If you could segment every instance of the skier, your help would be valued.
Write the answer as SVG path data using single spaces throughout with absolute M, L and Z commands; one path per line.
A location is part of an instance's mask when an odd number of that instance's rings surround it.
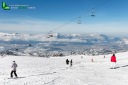
M 72 67 L 72 62 L 73 64 L 72 58 L 70 62 L 70 67 Z
M 17 78 L 16 68 L 18 67 L 15 61 L 14 60 L 11 68 L 12 68 L 11 74 L 11 78 L 13 78 L 13 72 L 16 78 Z
M 116 62 L 116 57 L 114 53 L 111 57 L 111 69 L 115 69 L 116 68 L 116 64 L 117 60 Z
M 67 58 L 66 60 L 66 64 L 68 65 L 69 64 L 69 60 Z
M 105 54 L 104 57 L 105 59 Z

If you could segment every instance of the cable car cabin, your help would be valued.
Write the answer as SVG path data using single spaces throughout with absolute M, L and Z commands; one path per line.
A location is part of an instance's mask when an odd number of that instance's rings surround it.
M 94 8 L 92 8 L 91 16 L 94 17 L 95 15 Z
M 81 24 L 81 20 L 78 20 L 77 23 L 80 24 Z
M 48 33 L 47 38 L 49 38 L 53 37 L 53 34 L 49 34 Z
M 77 23 L 80 24 L 81 24 L 81 17 L 79 17 Z
M 93 17 L 95 17 L 95 15 L 93 14 L 90 15 Z
M 53 37 L 53 34 L 48 35 L 51 37 Z

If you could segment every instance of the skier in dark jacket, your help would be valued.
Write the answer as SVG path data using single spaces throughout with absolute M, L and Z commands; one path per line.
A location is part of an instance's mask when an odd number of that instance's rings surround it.
M 69 64 L 69 60 L 67 58 L 66 60 L 66 64 L 68 65 Z

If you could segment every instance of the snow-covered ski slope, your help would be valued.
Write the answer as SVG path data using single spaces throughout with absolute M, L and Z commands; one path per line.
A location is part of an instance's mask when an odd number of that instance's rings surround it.
M 80 55 L 61 57 L 52 57 L 48 58 L 36 57 L 15 56 L 10 56 L 0 57 L 0 85 L 128 85 L 128 52 L 124 52 L 126 53 L 118 53 L 116 54 L 117 58 L 117 66 L 120 68 L 114 69 L 110 69 L 111 63 L 110 64 L 110 59 L 111 55 L 105 55 L 105 57 L 104 59 L 104 55 L 96 56 L 90 56 Z M 11 66 L 13 60 L 15 60 L 18 65 L 17 72 L 19 78 L 13 79 L 7 79 L 10 78 Z M 71 59 L 73 59 L 73 67 L 66 66 L 65 61 L 68 57 L 69 61 Z M 94 62 L 91 62 L 92 57 L 94 60 Z

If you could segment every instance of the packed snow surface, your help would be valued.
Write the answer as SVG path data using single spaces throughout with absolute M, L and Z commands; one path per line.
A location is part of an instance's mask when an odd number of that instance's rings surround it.
M 63 57 L 52 57 L 48 58 L 38 57 L 33 57 L 27 56 L 29 57 L 23 56 L 10 56 L 0 57 L 0 85 L 128 85 L 128 52 L 124 52 L 126 53 L 118 53 L 116 54 L 117 60 L 117 64 L 118 68 L 116 69 L 110 69 L 111 64 L 110 59 L 112 54 L 110 55 L 105 55 L 105 57 L 104 59 L 104 55 L 96 56 L 76 55 L 69 56 Z M 15 60 L 18 65 L 17 72 L 19 78 L 10 79 L 11 65 L 13 60 Z M 67 66 L 65 62 L 66 59 L 70 59 L 69 60 L 73 59 L 73 67 Z M 94 62 L 91 61 L 92 57 Z

